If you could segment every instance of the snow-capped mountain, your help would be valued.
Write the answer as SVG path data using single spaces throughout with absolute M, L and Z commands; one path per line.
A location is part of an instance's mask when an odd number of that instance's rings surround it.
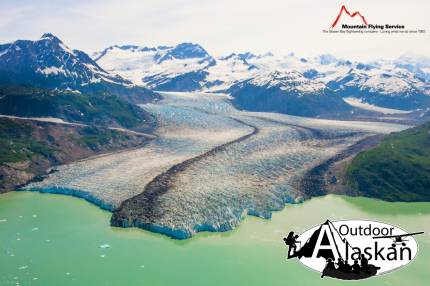
M 294 86 L 294 91 L 321 90 L 329 89 L 335 94 L 342 97 L 355 97 L 364 102 L 384 107 L 408 110 L 426 107 L 430 106 L 430 58 L 404 56 L 394 61 L 353 62 L 327 54 L 311 58 L 304 58 L 291 54 L 284 56 L 276 56 L 270 53 L 263 55 L 255 55 L 251 53 L 233 54 L 216 58 L 208 54 L 201 46 L 194 44 L 181 44 L 174 47 L 166 47 L 162 46 L 154 48 L 131 46 L 113 46 L 95 55 L 96 62 L 108 71 L 117 73 L 137 84 L 141 84 L 151 89 L 169 91 L 228 91 L 234 86 L 236 90 L 242 83 L 253 84 L 264 82 L 267 77 L 272 77 L 272 82 L 282 82 L 280 89 L 288 89 Z M 293 74 L 301 77 L 294 77 L 294 84 L 285 82 Z M 285 80 L 280 80 L 281 74 L 286 75 Z M 272 88 L 271 83 L 265 88 Z
M 225 57 L 215 58 L 208 54 L 206 50 L 199 45 L 190 43 L 184 43 L 173 47 L 161 46 L 157 47 L 119 46 L 112 46 L 100 52 L 94 54 L 93 58 L 108 71 L 117 73 L 131 80 L 136 84 L 142 84 L 147 87 L 155 90 L 174 91 L 215 90 L 220 90 L 230 86 L 237 81 L 249 78 L 250 75 L 255 75 L 256 67 L 246 61 L 258 57 L 250 53 L 238 54 L 231 54 Z
M 259 69 L 254 65 L 247 61 L 250 60 L 256 57 L 256 56 L 250 53 L 240 54 L 233 53 L 225 57 L 222 57 L 217 60 L 215 65 L 213 65 L 207 69 L 208 74 L 206 78 L 206 82 L 201 84 L 202 89 L 211 90 L 221 90 L 229 88 L 232 84 L 249 78 L 255 76 L 259 75 Z
M 326 113 L 322 108 L 329 102 L 339 114 L 351 113 L 351 106 L 345 103 L 342 98 L 354 97 L 365 103 L 383 107 L 407 110 L 414 109 L 422 109 L 430 107 L 430 58 L 413 55 L 407 55 L 391 61 L 381 60 L 370 62 L 353 62 L 327 54 L 309 58 L 299 57 L 292 53 L 284 56 L 276 56 L 270 53 L 256 55 L 249 52 L 243 53 L 234 53 L 220 57 L 212 57 L 200 44 L 184 43 L 174 46 L 142 47 L 133 45 L 113 46 L 94 54 L 92 58 L 82 51 L 69 49 L 57 36 L 47 33 L 36 41 L 20 40 L 7 44 L 0 45 L 0 83 L 12 85 L 24 85 L 61 90 L 69 90 L 88 93 L 107 93 L 120 95 L 133 102 L 144 102 L 158 97 L 148 89 L 164 91 L 205 91 L 230 93 L 239 107 L 254 110 L 267 110 L 316 116 Z M 288 103 L 288 107 L 282 106 Z
M 109 73 L 99 66 L 92 58 L 82 51 L 69 49 L 59 38 L 47 32 L 39 39 L 35 41 L 25 40 L 18 40 L 12 43 L 4 44 L 0 45 L 0 83 L 7 84 L 22 84 L 52 89 L 65 90 L 70 90 L 82 92 L 113 92 L 129 97 L 136 97 L 140 101 L 145 101 L 155 97 L 155 94 L 141 87 L 138 87 L 130 81 L 121 77 L 121 76 Z
M 375 67 L 360 70 L 355 66 L 345 73 L 340 75 L 336 78 L 327 82 L 327 85 L 339 94 L 346 95 L 358 98 L 365 102 L 376 105 L 385 107 L 401 109 L 414 109 L 428 106 L 430 98 L 430 85 L 412 73 L 407 70 L 395 67 L 388 66 L 382 67 Z
M 143 84 L 149 88 L 156 89 L 160 86 L 162 87 L 172 81 L 178 76 L 189 74 L 192 76 L 199 76 L 199 72 L 215 64 L 215 59 L 208 54 L 200 45 L 189 43 L 185 43 L 172 47 L 165 46 L 151 47 L 141 47 L 129 45 L 123 46 L 112 46 L 100 52 L 93 55 L 94 59 L 107 70 L 113 72 L 117 73 L 137 84 Z
M 324 83 L 335 92 L 344 97 L 354 96 L 360 98 L 364 101 L 375 104 L 381 99 L 380 103 L 389 107 L 393 107 L 402 108 L 402 102 L 397 107 L 394 100 L 405 100 L 405 108 L 418 108 L 423 102 L 410 103 L 408 107 L 406 101 L 411 101 L 411 98 L 417 96 L 426 99 L 429 94 L 429 82 L 409 70 L 399 66 L 397 62 L 389 61 L 379 61 L 367 63 L 357 62 L 353 62 L 346 60 L 338 59 L 330 55 L 324 55 L 310 59 L 300 58 L 290 55 L 290 56 L 264 63 L 267 68 L 274 67 L 278 70 L 283 71 L 288 71 L 295 70 L 301 72 L 306 77 L 312 79 L 316 79 Z M 259 66 L 259 62 L 254 64 Z M 390 100 L 394 102 L 391 105 Z
M 273 72 L 260 74 L 253 78 L 242 81 L 231 86 L 227 91 L 233 98 L 233 102 L 238 108 L 254 111 L 263 111 L 285 113 L 294 115 L 309 116 L 326 116 L 334 118 L 345 118 L 351 116 L 353 108 L 342 100 L 342 98 L 331 90 L 322 82 L 312 79 L 306 78 L 302 73 L 295 71 Z
M 295 93 L 299 96 L 304 96 L 308 94 L 320 94 L 326 87 L 324 83 L 314 80 L 307 78 L 301 73 L 297 71 L 293 71 L 285 72 L 274 71 L 274 72 L 259 74 L 254 77 L 234 85 L 236 87 L 241 87 L 246 84 L 262 87 L 268 89 L 277 88 L 283 91 L 291 93 Z

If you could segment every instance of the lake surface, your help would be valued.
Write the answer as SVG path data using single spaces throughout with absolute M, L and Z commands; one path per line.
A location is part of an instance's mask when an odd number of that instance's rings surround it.
M 348 282 L 348 285 L 426 285 L 430 279 L 430 203 L 389 203 L 369 199 L 332 196 L 316 198 L 299 205 L 287 205 L 283 211 L 274 213 L 270 221 L 249 216 L 236 230 L 223 233 L 201 233 L 189 240 L 179 241 L 138 229 L 118 229 L 109 226 L 110 214 L 81 199 L 59 195 L 24 192 L 14 192 L 0 195 L 0 285 L 215 285 L 318 285 L 342 285 L 346 283 L 328 278 L 320 279 L 319 274 L 303 266 L 296 260 L 286 261 L 286 249 L 281 238 L 291 230 L 299 232 L 322 222 L 327 218 L 334 220 L 345 219 L 371 219 L 393 224 L 407 231 L 426 231 L 424 235 L 417 236 L 419 251 L 417 258 L 404 268 L 391 274 L 357 282 Z M 107 243 L 110 248 L 99 248 Z

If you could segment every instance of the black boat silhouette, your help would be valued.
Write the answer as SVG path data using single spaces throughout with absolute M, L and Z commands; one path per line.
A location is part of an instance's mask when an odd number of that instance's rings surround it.
M 321 277 L 327 276 L 329 277 L 336 278 L 344 280 L 358 280 L 368 278 L 377 274 L 377 271 L 381 268 L 370 264 L 369 264 L 367 269 L 363 269 L 359 271 L 355 272 L 354 271 L 346 272 L 336 269 L 328 268 L 326 267 L 323 271 Z
M 333 252 L 329 249 L 320 249 L 317 255 L 317 259 L 321 257 L 326 259 L 327 263 L 322 273 L 321 278 L 326 277 L 324 276 L 345 280 L 356 280 L 368 278 L 377 274 L 380 267 L 371 264 L 367 264 L 363 267 L 357 265 L 354 270 L 351 265 L 347 264 L 347 258 L 342 255 L 337 244 L 335 237 L 335 232 L 341 242 L 345 244 L 345 247 L 351 247 L 348 241 L 340 235 L 338 231 L 330 220 L 326 220 L 311 236 L 300 249 L 295 252 L 291 257 L 297 257 L 300 259 L 303 257 L 312 257 L 313 253 L 321 231 L 321 228 L 325 225 L 327 225 L 333 238 L 338 257 L 346 267 L 342 267 L 338 265 L 337 269 L 334 262 L 335 258 Z M 320 243 L 327 244 L 328 240 L 325 236 Z

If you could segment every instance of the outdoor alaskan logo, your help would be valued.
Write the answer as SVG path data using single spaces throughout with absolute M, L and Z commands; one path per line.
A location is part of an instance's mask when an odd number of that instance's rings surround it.
M 424 232 L 415 232 L 409 233 L 395 226 L 379 222 L 363 220 L 355 220 L 333 221 L 327 220 L 322 224 L 314 227 L 298 235 L 292 231 L 283 239 L 288 248 L 287 259 L 297 258 L 301 263 L 310 268 L 321 273 L 321 278 L 328 277 L 344 280 L 357 280 L 388 273 L 404 266 L 414 259 L 417 254 L 418 246 L 414 236 Z

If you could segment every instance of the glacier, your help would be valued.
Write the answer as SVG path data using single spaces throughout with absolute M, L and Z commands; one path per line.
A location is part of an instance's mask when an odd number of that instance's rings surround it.
M 80 197 L 113 212 L 111 225 L 123 227 L 140 227 L 176 238 L 187 238 L 200 231 L 225 231 L 235 228 L 247 214 L 269 219 L 273 211 L 280 210 L 288 203 L 300 203 L 309 196 L 298 189 L 298 183 L 305 171 L 340 152 L 369 135 L 403 130 L 409 126 L 377 122 L 337 121 L 293 116 L 284 114 L 240 111 L 231 106 L 229 95 L 196 92 L 192 93 L 163 93 L 163 100 L 139 106 L 157 117 L 159 126 L 155 133 L 157 137 L 141 148 L 103 155 L 56 167 L 57 172 L 51 172 L 42 182 L 34 182 L 26 186 L 23 190 L 69 194 Z

